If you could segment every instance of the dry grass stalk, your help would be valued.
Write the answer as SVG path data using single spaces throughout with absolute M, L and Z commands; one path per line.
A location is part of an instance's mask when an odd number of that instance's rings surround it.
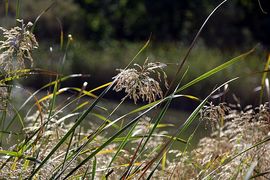
M 200 140 L 198 147 L 191 152 L 182 155 L 178 162 L 177 158 L 173 164 L 172 162 L 167 171 L 172 172 L 172 179 L 201 179 L 220 166 L 223 166 L 210 177 L 213 179 L 229 179 L 233 178 L 238 179 L 244 179 L 251 170 L 251 175 L 256 175 L 256 174 L 270 171 L 270 143 L 267 142 L 250 150 L 234 159 L 227 164 L 223 165 L 224 162 L 230 157 L 239 153 L 266 138 L 270 136 L 270 110 L 267 104 L 255 109 L 244 112 L 232 111 L 231 109 L 228 114 L 225 115 L 223 111 L 218 107 L 214 107 L 208 108 L 208 111 L 206 119 L 220 125 L 214 127 L 215 129 L 211 137 L 206 137 Z M 261 179 L 270 178 L 270 174 L 269 173 L 262 176 L 255 179 Z M 225 125 L 221 126 L 218 118 L 223 117 Z M 210 111 L 212 109 L 212 114 Z

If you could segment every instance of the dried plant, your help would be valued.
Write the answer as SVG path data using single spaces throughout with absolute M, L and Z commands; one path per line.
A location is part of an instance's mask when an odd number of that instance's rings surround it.
M 38 44 L 34 35 L 29 29 L 33 24 L 29 21 L 27 25 L 24 24 L 23 20 L 16 20 L 21 24 L 21 28 L 17 26 L 10 29 L 9 30 L 2 27 L 0 27 L 0 31 L 2 29 L 5 40 L 4 41 L 0 41 L 0 52 L 1 50 L 0 58 L 0 62 L 1 70 L 2 74 L 5 74 L 11 71 L 14 71 L 25 67 L 25 60 L 29 61 L 32 66 L 33 60 L 32 56 L 31 54 L 33 49 L 37 48 Z
M 5 110 L 5 109 L 7 106 L 7 102 L 8 94 L 6 85 L 1 85 L 0 83 L 0 112 L 1 110 Z
M 175 162 L 170 164 L 167 170 L 172 173 L 172 179 L 201 179 L 212 172 L 211 179 L 244 179 L 250 171 L 252 176 L 260 173 L 269 172 L 270 164 L 270 143 L 267 142 L 248 151 L 238 156 L 234 159 L 225 164 L 223 163 L 231 158 L 228 158 L 236 155 L 246 149 L 268 137 L 269 137 L 270 127 L 269 120 L 270 114 L 270 110 L 267 104 L 261 106 L 260 107 L 246 112 L 241 112 L 230 110 L 226 116 L 218 107 L 211 106 L 213 107 L 207 109 L 208 112 L 211 108 L 214 113 L 220 112 L 225 121 L 224 126 L 216 126 L 216 129 L 210 137 L 206 137 L 200 140 L 197 148 L 192 151 L 181 156 L 178 162 L 175 158 Z M 212 119 L 212 122 L 218 123 L 216 116 L 210 113 L 206 113 L 208 119 Z M 269 173 L 267 173 L 262 176 L 255 178 L 258 179 L 270 178 Z
M 26 122 L 27 126 L 24 130 L 28 138 L 34 132 L 42 127 L 42 130 L 28 143 L 31 144 L 28 149 L 23 150 L 23 156 L 36 157 L 38 161 L 42 161 L 54 147 L 58 142 L 60 138 L 64 136 L 68 129 L 70 129 L 73 123 L 65 123 L 65 116 L 60 118 L 61 114 L 58 116 L 54 116 L 44 127 L 44 123 L 48 118 L 48 112 L 44 111 L 44 112 L 37 111 L 26 118 Z M 6 165 L 0 170 L 0 179 L 8 177 L 9 179 L 28 178 L 36 164 L 24 158 L 20 158 L 16 160 L 16 166 L 14 166 L 14 161 L 8 161 Z M 114 173 L 110 174 L 110 179 L 119 179 L 126 169 L 123 165 L 129 163 L 134 151 L 133 147 L 137 145 L 140 139 L 131 141 L 132 146 L 121 150 L 120 154 L 114 161 L 111 167 Z M 48 179 L 48 174 L 53 175 L 62 163 L 67 149 L 67 143 L 62 146 L 56 151 L 50 159 L 38 173 L 35 177 L 42 180 Z M 116 143 L 112 143 L 105 148 L 104 148 L 102 152 L 96 155 L 97 163 L 97 170 L 95 176 L 98 180 L 104 178 L 104 174 L 109 163 L 118 147 Z M 153 152 L 154 149 L 161 145 L 164 141 L 163 137 L 153 136 L 147 145 L 142 158 L 140 158 L 139 162 L 143 163 L 149 160 L 155 156 L 157 152 Z M 72 144 L 69 152 L 72 153 L 87 140 L 87 136 L 95 131 L 95 129 L 89 128 L 85 129 L 83 128 L 81 132 L 76 132 L 74 135 Z M 132 137 L 143 136 L 149 130 L 151 118 L 145 116 L 141 120 Z M 94 140 L 85 147 L 85 155 L 100 146 L 107 138 L 99 134 Z M 60 177 L 62 178 L 84 158 L 84 152 L 78 158 L 69 165 L 65 173 Z M 81 167 L 71 178 L 84 174 L 89 165 L 90 170 L 93 165 L 90 161 L 89 163 Z M 1 157 L 0 162 L 1 166 L 5 162 L 8 157 Z M 97 127 L 91 123 L 89 127 Z M 9 149 L 11 150 L 17 147 L 17 145 Z M 86 176 L 87 178 L 91 178 L 91 174 Z M 81 139 L 77 140 L 80 134 Z M 143 128 L 142 132 L 140 128 Z M 165 134 L 162 131 L 161 134 Z
M 212 130 L 219 129 L 224 126 L 225 121 L 224 123 L 225 118 L 224 117 L 229 114 L 230 110 L 231 110 L 230 107 L 228 107 L 226 103 L 220 103 L 220 104 L 216 106 L 211 102 L 210 103 L 208 106 L 206 106 L 201 110 L 200 115 L 201 116 L 200 118 L 208 123 L 209 121 L 211 125 L 211 127 L 214 129 Z
M 32 135 L 36 130 L 40 129 L 39 133 L 36 134 L 29 143 L 29 148 L 23 151 L 23 155 L 31 157 L 37 157 L 38 161 L 42 161 L 55 146 L 58 142 L 65 134 L 71 127 L 75 123 L 66 123 L 65 121 L 66 117 L 65 116 L 61 118 L 55 115 L 45 126 L 44 122 L 48 120 L 48 112 L 43 112 L 37 111 L 30 116 L 26 118 L 27 127 L 23 128 L 25 132 L 28 137 Z M 38 165 L 24 158 L 19 158 L 16 163 L 16 166 L 14 166 L 14 161 L 9 161 L 0 171 L 0 179 L 8 177 L 10 179 L 18 179 L 21 177 L 25 178 L 29 176 L 32 172 L 33 168 Z M 52 175 L 61 164 L 63 162 L 66 152 L 67 144 L 65 144 L 55 152 L 53 156 L 39 172 L 36 176 L 39 179 L 43 180 L 48 179 L 48 174 Z M 82 137 L 86 137 L 93 132 L 93 129 L 87 129 L 87 131 L 83 127 L 81 132 L 76 132 L 73 138 L 73 142 L 71 146 L 71 151 L 82 145 L 85 141 L 78 139 L 78 136 Z M 111 158 L 110 153 L 106 153 L 97 156 L 98 160 L 97 164 L 100 169 L 104 169 L 107 165 Z M 105 138 L 102 136 L 97 136 L 94 141 L 89 144 L 86 149 L 93 149 L 101 145 Z M 75 167 L 82 157 L 78 157 L 78 161 L 73 161 L 68 167 L 66 171 L 67 173 L 71 169 Z M 84 165 L 74 176 L 75 176 L 86 171 L 88 165 Z M 104 150 L 109 152 L 113 149 L 115 149 L 115 144 L 108 145 Z M 5 162 L 6 158 L 0 157 L 0 166 Z M 9 150 L 16 149 L 17 145 L 13 146 Z M 101 176 L 104 174 L 98 174 L 97 172 L 97 176 Z M 91 127 L 95 127 L 94 125 L 90 125 Z M 64 176 L 67 174 L 65 173 L 62 175 Z
M 124 90 L 127 94 L 124 98 L 129 97 L 134 100 L 135 105 L 137 101 L 137 100 L 141 99 L 144 101 L 148 101 L 149 103 L 154 101 L 158 98 L 163 98 L 163 94 L 162 90 L 160 86 L 161 78 L 161 72 L 163 75 L 163 79 L 165 83 L 165 87 L 168 88 L 167 77 L 167 76 L 163 69 L 166 65 L 162 63 L 158 62 L 154 63 L 148 63 L 148 59 L 146 59 L 143 65 L 144 66 L 137 65 L 139 64 L 134 64 L 135 68 L 125 69 L 121 69 L 117 70 L 121 73 L 112 78 L 116 80 L 115 84 L 114 89 L 117 92 Z M 156 74 L 158 78 L 159 81 L 155 80 L 155 79 L 150 77 L 151 74 Z

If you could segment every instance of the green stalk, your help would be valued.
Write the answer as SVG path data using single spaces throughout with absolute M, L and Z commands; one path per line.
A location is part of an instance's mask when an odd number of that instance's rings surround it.
M 5 16 L 8 16 L 9 4 L 9 0 L 5 0 Z
M 240 55 L 224 63 L 209 71 L 196 78 L 183 86 L 177 90 L 177 94 L 178 93 L 191 86 L 217 73 L 218 72 L 227 68 L 239 61 L 243 59 L 247 56 L 251 54 L 251 53 L 255 51 L 255 47 L 247 52 Z
M 267 56 L 267 61 L 265 65 L 264 70 L 261 81 L 261 85 L 260 96 L 260 100 L 259 104 L 262 104 L 263 100 L 264 93 L 265 87 L 265 81 L 267 77 L 268 72 L 270 63 L 270 52 Z
M 205 104 L 210 97 L 222 87 L 227 84 L 239 78 L 234 78 L 224 83 L 210 93 L 199 105 L 191 114 L 185 122 L 181 126 L 177 132 L 175 133 L 175 137 L 179 137 L 182 133 L 186 131 L 189 126 L 195 121 L 197 116 L 199 113 L 201 109 Z M 170 139 L 164 147 L 156 157 L 154 158 L 143 168 L 144 170 L 140 177 L 141 178 L 157 159 L 161 156 L 165 149 L 169 150 L 169 149 L 173 144 L 174 143 L 173 139 Z
M 191 52 L 197 41 L 199 36 L 209 20 L 216 11 L 224 4 L 229 0 L 225 0 L 223 1 L 216 6 L 208 16 L 203 23 L 195 36 L 192 41 L 191 44 L 188 49 L 183 59 L 179 64 L 177 71 L 174 77 L 174 78 L 170 84 L 168 89 L 167 92 L 169 92 L 169 91 L 172 87 L 176 81 L 178 76 L 179 76 L 179 74 Z
M 93 162 L 92 175 L 92 180 L 96 179 L 95 178 L 96 169 L 97 163 L 96 157 L 94 157 Z
M 19 19 L 20 17 L 20 0 L 17 0 L 16 5 L 16 19 Z
M 108 90 L 112 87 L 113 83 L 105 89 L 101 94 L 91 105 L 77 120 L 76 122 L 64 136 L 56 145 L 44 159 L 41 164 L 37 167 L 29 177 L 29 179 L 33 178 L 34 176 L 43 166 L 55 152 L 66 140 L 71 134 L 81 123 L 85 118 L 93 109 L 104 95 L 106 94 Z
M 76 171 L 83 165 L 92 158 L 105 147 L 111 143 L 115 139 L 126 130 L 132 126 L 134 124 L 145 114 L 154 108 L 155 107 L 152 107 L 150 108 L 139 115 L 132 120 L 125 126 L 117 132 L 112 136 L 104 143 L 81 162 L 73 169 L 66 175 L 64 179 L 66 179 L 70 176 Z M 160 102 L 164 102 L 164 99 L 163 101 Z
M 118 148 L 112 159 L 109 164 L 107 168 L 107 171 L 111 166 L 111 165 L 119 153 L 126 145 L 131 137 L 132 133 L 137 125 L 139 121 L 137 121 L 133 126 L 125 137 L 124 139 Z
M 211 175 L 217 171 L 230 162 L 236 158 L 247 152 L 252 149 L 257 147 L 269 141 L 270 141 L 270 136 L 267 137 L 263 140 L 246 149 L 240 152 L 239 153 L 228 158 L 218 167 L 204 177 L 202 180 L 205 180 L 211 178 Z

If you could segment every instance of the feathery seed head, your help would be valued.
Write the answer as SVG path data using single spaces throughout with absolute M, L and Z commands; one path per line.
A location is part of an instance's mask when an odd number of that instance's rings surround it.
M 26 26 L 23 21 L 24 20 L 17 20 L 20 24 L 21 22 L 21 27 L 16 26 L 8 30 L 0 26 L 0 30 L 3 31 L 3 36 L 5 40 L 4 41 L 0 41 L 0 64 L 1 68 L 0 71 L 4 74 L 5 74 L 10 71 L 17 70 L 25 67 L 25 60 L 31 61 L 30 62 L 32 66 L 33 60 L 32 56 L 31 54 L 32 50 L 37 48 L 38 44 L 34 35 L 29 29 L 33 24 L 30 21 Z
M 148 63 L 148 59 L 146 59 L 146 60 L 143 65 L 144 66 L 137 65 L 139 64 L 134 64 L 135 68 L 125 69 L 117 69 L 120 73 L 114 77 L 112 78 L 115 79 L 115 83 L 114 90 L 117 92 L 123 90 L 128 94 L 124 97 L 129 97 L 134 100 L 135 105 L 137 101 L 137 100 L 142 99 L 143 101 L 147 101 L 150 103 L 154 101 L 158 98 L 163 98 L 163 93 L 159 82 L 161 82 L 161 73 L 163 73 L 163 79 L 165 83 L 166 88 L 168 88 L 167 77 L 166 73 L 165 73 L 163 69 L 167 65 L 159 62 L 155 63 Z M 158 81 L 151 77 L 149 76 L 155 73 L 158 77 Z

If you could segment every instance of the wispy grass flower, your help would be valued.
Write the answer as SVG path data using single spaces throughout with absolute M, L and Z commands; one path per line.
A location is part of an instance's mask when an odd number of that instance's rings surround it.
M 5 108 L 7 105 L 7 100 L 8 96 L 7 87 L 5 85 L 1 85 L 0 83 L 0 111 L 5 109 Z
M 159 62 L 154 63 L 148 62 L 147 58 L 145 62 L 144 62 L 143 66 L 137 65 L 139 64 L 134 64 L 134 68 L 124 69 L 119 69 L 117 70 L 121 73 L 112 78 L 116 80 L 116 83 L 113 89 L 117 92 L 124 90 L 127 94 L 124 98 L 128 97 L 132 99 L 133 99 L 135 104 L 140 98 L 144 101 L 148 101 L 149 103 L 154 101 L 158 98 L 163 98 L 163 94 L 162 90 L 160 86 L 160 82 L 162 82 L 161 77 L 161 72 L 163 75 L 163 79 L 165 83 L 166 88 L 168 88 L 167 77 L 167 76 L 163 69 L 167 65 Z M 149 77 L 152 75 L 157 75 L 158 80 L 153 79 L 155 78 Z
M 212 106 L 206 109 L 208 112 L 204 114 L 205 118 L 219 125 L 215 126 L 214 130 L 210 137 L 202 138 L 199 142 L 197 148 L 185 154 L 178 160 L 174 160 L 175 162 L 170 164 L 168 171 L 172 172 L 172 179 L 206 179 L 206 176 L 211 173 L 210 179 L 243 179 L 250 173 L 252 180 L 252 176 L 256 179 L 269 179 L 270 177 L 269 171 L 270 163 L 270 143 L 267 141 L 257 146 L 244 153 L 240 153 L 245 150 L 269 137 L 270 133 L 269 116 L 270 118 L 270 110 L 267 103 L 257 108 L 249 110 L 246 112 L 231 110 L 227 107 L 216 106 Z M 224 122 L 223 126 L 220 126 L 218 119 L 223 115 Z M 224 108 L 229 111 L 227 115 L 224 112 Z M 222 106 L 227 106 L 223 104 Z
M 10 29 L 6 29 L 0 26 L 0 30 L 4 31 L 3 32 L 4 41 L 0 41 L 0 65 L 1 69 L 0 69 L 3 74 L 5 74 L 8 72 L 13 71 L 24 68 L 27 60 L 28 61 L 29 61 L 32 66 L 33 62 L 33 59 L 31 54 L 33 49 L 35 49 L 38 47 L 38 43 L 34 35 L 30 30 L 30 28 L 33 24 L 29 22 L 25 25 L 23 21 L 24 20 L 16 20 L 21 24 L 21 28 L 17 26 Z

